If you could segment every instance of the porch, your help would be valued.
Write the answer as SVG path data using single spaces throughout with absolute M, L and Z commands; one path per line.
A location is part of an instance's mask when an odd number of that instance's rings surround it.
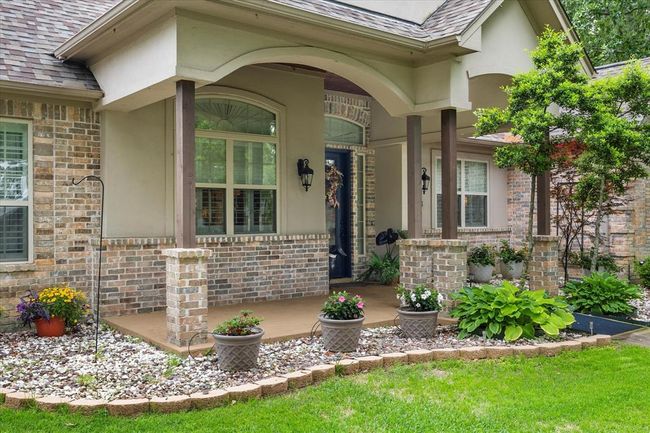
M 212 307 L 208 308 L 207 329 L 212 330 L 219 323 L 237 315 L 240 310 L 250 310 L 264 319 L 262 326 L 265 330 L 264 341 L 269 342 L 309 336 L 319 311 L 326 298 L 324 295 L 276 301 L 252 303 L 250 302 Z M 137 337 L 164 350 L 184 355 L 188 353 L 188 347 L 171 344 L 167 338 L 166 314 L 165 310 L 149 313 L 110 317 L 103 319 L 107 324 L 123 333 Z M 361 295 L 367 305 L 364 327 L 375 327 L 393 324 L 396 314 L 395 310 L 399 303 L 395 297 L 393 287 L 374 284 L 347 284 L 331 286 L 330 290 L 346 290 Z M 206 343 L 193 345 L 189 348 L 191 352 L 208 350 L 213 346 L 212 340 Z M 442 316 L 438 323 L 445 324 L 452 323 L 451 319 Z

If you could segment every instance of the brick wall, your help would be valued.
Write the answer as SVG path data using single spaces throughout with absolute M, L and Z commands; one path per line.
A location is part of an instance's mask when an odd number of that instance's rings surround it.
M 511 240 L 511 229 L 508 227 L 497 227 L 493 228 L 458 228 L 458 238 L 467 241 L 470 249 L 477 246 L 484 244 L 492 245 L 497 247 L 500 246 L 502 240 Z M 440 239 L 441 235 L 441 229 L 427 229 L 425 232 L 425 237 L 428 238 Z
M 11 313 L 20 297 L 29 289 L 37 290 L 50 285 L 67 283 L 82 290 L 88 291 L 92 283 L 92 267 L 88 257 L 93 254 L 89 239 L 98 234 L 99 187 L 98 183 L 87 183 L 77 186 L 70 185 L 73 178 L 99 174 L 100 142 L 100 131 L 99 116 L 89 108 L 89 104 L 41 102 L 19 97 L 0 97 L 0 117 L 29 120 L 32 125 L 33 184 L 29 191 L 33 195 L 34 235 L 30 243 L 33 247 L 34 263 L 16 265 L 0 264 L 0 306 Z
M 255 236 L 198 237 L 198 247 L 212 250 L 212 255 L 208 260 L 208 299 L 209 306 L 284 299 L 327 294 L 329 289 L 328 272 L 328 235 L 261 235 Z M 106 276 L 102 285 L 102 302 L 104 315 L 121 315 L 149 312 L 165 308 L 165 260 L 163 250 L 174 247 L 172 238 L 130 238 L 126 239 L 110 239 L 106 241 L 104 268 Z

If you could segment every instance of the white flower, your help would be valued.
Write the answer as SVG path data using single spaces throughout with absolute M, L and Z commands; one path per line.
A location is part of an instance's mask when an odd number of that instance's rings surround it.
M 428 290 L 426 290 L 421 296 L 422 300 L 426 300 L 427 299 L 431 296 L 431 292 Z
M 414 292 L 413 294 L 412 292 L 411 297 L 412 302 L 415 302 L 417 298 L 416 294 Z
M 396 297 L 399 301 L 401 298 L 402 297 L 398 294 L 397 293 Z
M 444 300 L 445 299 L 442 293 L 438 293 L 437 298 L 438 303 L 442 303 Z
M 416 305 L 417 308 L 420 308 L 421 306 L 420 302 L 419 304 L 418 302 Z

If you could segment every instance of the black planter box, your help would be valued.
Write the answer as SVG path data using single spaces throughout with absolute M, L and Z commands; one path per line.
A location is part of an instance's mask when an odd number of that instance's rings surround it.
M 638 329 L 644 327 L 644 322 L 635 321 L 619 317 L 610 317 L 593 315 L 578 313 L 573 313 L 576 320 L 572 326 L 573 329 L 593 334 L 597 334 L 614 335 Z

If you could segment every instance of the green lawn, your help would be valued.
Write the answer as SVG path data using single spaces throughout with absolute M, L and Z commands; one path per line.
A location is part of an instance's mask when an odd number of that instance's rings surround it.
M 555 358 L 513 359 L 498 361 L 461 362 L 455 361 L 400 367 L 386 371 L 330 380 L 324 384 L 281 397 L 236 404 L 226 408 L 169 415 L 148 415 L 133 419 L 111 417 L 104 414 L 86 417 L 63 413 L 44 413 L 33 410 L 13 411 L 0 408 L 0 432 L 112 432 L 119 433 L 142 432 L 390 432 L 527 432 L 546 432 L 641 433 L 650 432 L 650 350 L 632 346 L 614 346 L 575 353 L 565 353 Z

